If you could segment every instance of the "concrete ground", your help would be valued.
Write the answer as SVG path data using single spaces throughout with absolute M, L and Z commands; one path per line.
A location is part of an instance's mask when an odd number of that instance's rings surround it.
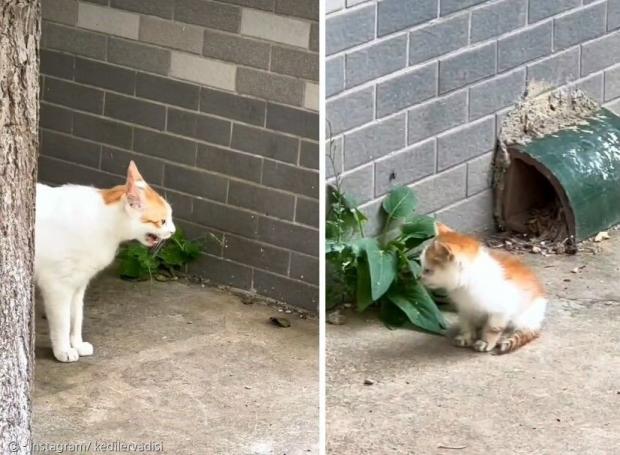
M 243 305 L 239 298 L 223 291 L 180 282 L 129 283 L 107 274 L 96 280 L 86 294 L 85 339 L 95 345 L 95 355 L 69 365 L 53 361 L 45 321 L 38 317 L 36 378 L 34 400 L 34 440 L 39 443 L 93 443 L 88 453 L 95 453 L 95 441 L 155 442 L 163 444 L 163 454 L 318 454 L 318 320 L 301 320 L 297 314 L 284 314 L 264 304 Z M 291 328 L 280 328 L 268 323 L 269 316 L 288 316 Z
M 489 355 L 451 346 L 447 339 L 403 329 L 390 331 L 369 315 L 363 318 L 349 314 L 347 325 L 327 327 L 328 409 L 327 413 L 329 453 L 334 455 L 359 454 L 395 454 L 526 455 L 610 455 L 620 453 L 620 232 L 614 231 L 611 239 L 600 244 L 602 251 L 595 255 L 584 253 L 577 256 L 550 256 L 526 255 L 523 260 L 534 265 L 547 287 L 550 298 L 548 315 L 542 338 L 513 353 L 503 356 Z M 376 381 L 375 385 L 364 385 L 365 378 Z M 579 273 L 570 272 L 580 266 Z

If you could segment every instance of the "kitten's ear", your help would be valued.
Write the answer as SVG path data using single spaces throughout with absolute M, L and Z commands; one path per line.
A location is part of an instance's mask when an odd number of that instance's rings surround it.
M 444 224 L 439 222 L 437 222 L 436 225 L 438 235 L 444 234 L 450 232 L 454 232 L 453 230 Z
M 454 258 L 454 254 L 451 245 L 442 242 L 436 241 L 434 243 L 434 248 L 436 257 L 440 259 L 443 262 L 451 262 Z
M 146 184 L 138 170 L 133 160 L 129 164 L 126 183 L 126 194 L 128 205 L 134 209 L 142 209 L 144 204 L 144 195 L 143 191 Z

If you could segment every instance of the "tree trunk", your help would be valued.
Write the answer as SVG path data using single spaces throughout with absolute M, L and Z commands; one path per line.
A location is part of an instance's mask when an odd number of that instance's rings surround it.
M 33 385 L 34 355 L 34 283 L 33 279 L 35 203 L 38 140 L 39 68 L 40 9 L 39 0 L 0 0 L 0 454 L 18 453 L 31 454 L 31 393 Z

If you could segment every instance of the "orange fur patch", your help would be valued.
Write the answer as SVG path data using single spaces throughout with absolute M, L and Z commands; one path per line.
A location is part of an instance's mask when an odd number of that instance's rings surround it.
M 507 279 L 516 283 L 521 288 L 526 290 L 535 298 L 544 296 L 544 289 L 534 272 L 525 265 L 516 257 L 507 253 L 499 251 L 491 251 L 491 256 L 500 263 L 505 272 Z
M 158 227 L 161 227 L 162 221 L 166 219 L 168 215 L 167 208 L 167 204 L 163 198 L 154 190 L 147 185 L 144 191 L 145 203 L 142 221 L 153 224 Z M 112 188 L 99 190 L 106 205 L 108 205 L 120 202 L 126 194 L 126 185 L 119 185 Z
M 163 198 L 155 191 L 148 186 L 145 190 L 145 195 L 146 203 L 144 213 L 142 217 L 143 222 L 149 222 L 161 228 L 162 220 L 166 219 L 168 215 L 167 210 L 167 204 Z
M 99 191 L 103 198 L 106 205 L 118 202 L 122 199 L 126 192 L 126 185 L 118 185 L 114 187 L 109 189 L 103 189 Z
M 500 341 L 497 352 L 500 354 L 506 354 L 514 351 L 520 347 L 534 340 L 540 336 L 540 331 L 529 331 L 517 330 L 504 339 Z
M 441 265 L 450 259 L 449 254 L 456 256 L 466 257 L 471 260 L 477 256 L 482 248 L 481 243 L 473 237 L 458 233 L 449 229 L 444 229 L 440 226 L 446 227 L 438 224 L 439 234 L 433 243 L 428 249 L 426 255 L 427 261 L 433 265 Z M 506 279 L 514 282 L 521 288 L 526 290 L 535 298 L 544 296 L 544 289 L 534 272 L 525 265 L 516 257 L 505 252 L 495 251 L 490 251 L 491 256 L 500 263 L 505 272 Z
M 426 253 L 427 261 L 431 264 L 436 265 L 440 265 L 451 259 L 450 255 L 457 256 L 464 256 L 472 259 L 476 257 L 481 248 L 480 242 L 473 237 L 467 236 L 451 230 L 444 230 L 439 226 L 444 226 L 438 224 L 439 234 L 428 249 Z
M 440 235 L 443 234 L 450 232 L 454 232 L 453 230 L 444 224 L 439 222 L 437 222 L 436 225 L 438 234 Z

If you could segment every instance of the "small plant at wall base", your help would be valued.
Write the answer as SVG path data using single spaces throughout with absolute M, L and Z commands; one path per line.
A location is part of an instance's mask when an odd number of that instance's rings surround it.
M 435 221 L 431 217 L 415 214 L 417 203 L 415 195 L 409 187 L 400 187 L 392 190 L 384 200 L 382 206 L 386 218 L 381 235 L 376 238 L 366 237 L 362 228 L 367 219 L 359 210 L 354 202 L 342 193 L 338 184 L 336 188 L 330 188 L 329 197 L 330 207 L 326 222 L 326 260 L 331 277 L 327 293 L 327 306 L 333 307 L 349 298 L 353 298 L 360 313 L 374 304 L 379 305 L 381 319 L 390 327 L 401 326 L 408 323 L 431 333 L 444 334 L 447 326 L 445 319 L 428 292 L 419 281 L 422 269 L 419 260 L 421 245 L 436 235 Z
M 182 230 L 178 230 L 163 244 L 153 250 L 139 243 L 131 243 L 122 246 L 117 256 L 119 263 L 119 274 L 121 278 L 132 280 L 144 280 L 153 278 L 167 280 L 171 277 L 175 278 L 175 272 L 180 271 L 183 266 L 193 261 L 199 257 L 204 248 L 204 240 L 187 240 Z

